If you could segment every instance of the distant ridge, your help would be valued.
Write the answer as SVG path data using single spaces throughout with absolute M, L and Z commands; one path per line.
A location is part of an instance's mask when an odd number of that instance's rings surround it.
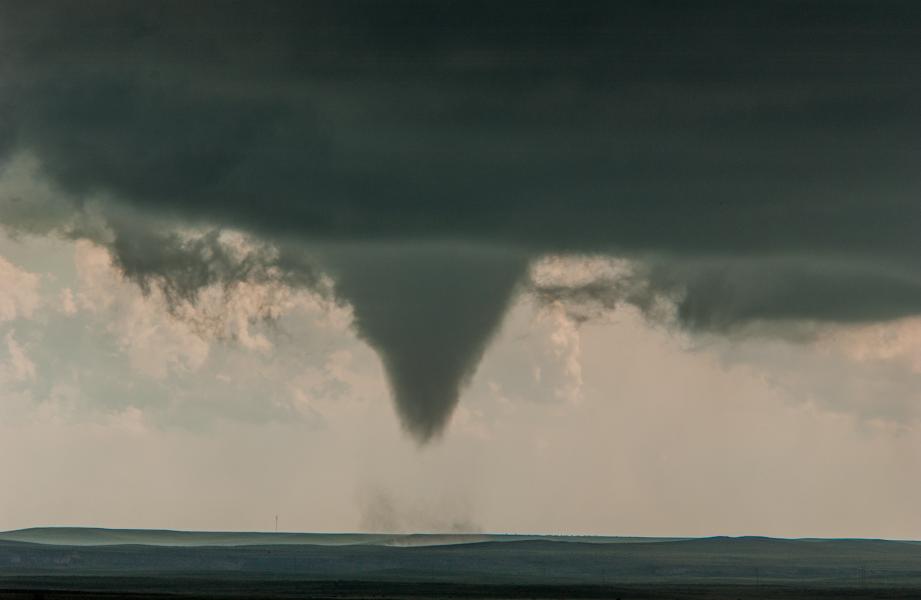
M 921 586 L 921 544 L 915 542 L 849 539 L 781 539 L 751 536 L 695 538 L 638 538 L 482 534 L 411 534 L 208 532 L 82 528 L 37 528 L 0 533 L 0 590 L 5 580 L 11 586 L 23 576 L 154 578 L 167 588 L 181 577 L 203 577 L 220 580 L 289 578 L 304 581 L 364 581 L 566 585 L 606 585 L 617 583 L 718 582 L 736 584 L 830 585 L 850 587 L 875 586 Z
M 489 542 L 533 541 L 537 540 L 601 544 L 620 543 L 646 543 L 681 540 L 686 538 L 661 538 L 597 536 L 533 535 L 464 533 L 423 533 L 401 534 L 369 533 L 299 533 L 277 532 L 224 532 L 139 529 L 116 529 L 85 527 L 37 527 L 4 532 L 0 532 L 0 541 L 10 541 L 57 545 L 81 546 L 141 545 L 183 547 L 214 546 L 318 545 L 323 546 L 364 545 L 409 547 L 450 545 Z

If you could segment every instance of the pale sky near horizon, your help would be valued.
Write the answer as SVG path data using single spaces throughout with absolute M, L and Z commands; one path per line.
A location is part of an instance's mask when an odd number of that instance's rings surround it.
M 282 529 L 300 531 L 468 531 L 670 536 L 740 535 L 921 538 L 921 203 L 921 77 L 921 4 L 915 1 L 635 2 L 540 0 L 388 0 L 239 2 L 0 0 L 0 530 L 46 525 L 241 530 Z
M 201 337 L 113 269 L 106 251 L 88 242 L 0 239 L 0 311 L 3 345 L 0 439 L 0 530 L 55 525 L 224 530 L 271 530 L 277 513 L 284 531 L 469 531 L 636 535 L 740 535 L 921 538 L 918 419 L 916 382 L 921 356 L 921 323 L 910 320 L 883 326 L 835 330 L 808 344 L 780 340 L 731 342 L 700 339 L 647 321 L 630 307 L 578 326 L 556 307 L 537 308 L 525 298 L 515 304 L 442 438 L 421 448 L 401 432 L 376 355 L 350 332 L 348 310 L 321 308 L 305 294 L 282 301 L 277 325 L 267 328 L 241 320 L 227 325 L 235 339 Z

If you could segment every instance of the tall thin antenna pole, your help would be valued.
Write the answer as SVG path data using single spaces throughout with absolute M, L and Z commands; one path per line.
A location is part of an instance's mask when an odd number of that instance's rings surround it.
M 275 532 L 279 531 L 278 530 L 278 516 L 276 513 L 275 518 Z

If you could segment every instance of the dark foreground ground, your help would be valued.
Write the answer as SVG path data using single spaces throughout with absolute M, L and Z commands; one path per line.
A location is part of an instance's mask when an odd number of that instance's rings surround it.
M 541 536 L 370 536 L 358 534 L 267 534 L 45 529 L 0 533 L 0 600 L 85 600 L 131 598 L 136 600 L 253 599 L 313 598 L 318 599 L 559 599 L 563 598 L 680 599 L 912 598 L 921 600 L 921 543 L 879 540 L 798 540 L 759 538 L 568 538 Z
M 492 585 L 437 583 L 412 583 L 345 581 L 314 582 L 309 581 L 214 579 L 201 578 L 164 580 L 159 578 L 80 577 L 74 578 L 50 577 L 5 578 L 0 585 L 0 600 L 109 600 L 123 597 L 135 600 L 252 599 L 286 599 L 293 598 L 341 600 L 374 599 L 536 599 L 709 599 L 713 600 L 732 599 L 843 599 L 921 598 L 921 587 L 873 587 L 807 586 L 703 583 L 685 584 L 579 585 Z

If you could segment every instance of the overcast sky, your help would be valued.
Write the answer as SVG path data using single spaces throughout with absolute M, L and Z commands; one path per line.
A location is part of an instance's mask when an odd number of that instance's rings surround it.
M 495 531 L 662 535 L 744 534 L 920 538 L 921 270 L 918 266 L 921 12 L 914 2 L 772 2 L 750 7 L 736 3 L 390 2 L 333 3 L 0 2 L 0 530 L 46 524 L 244 530 L 280 527 L 288 530 Z

